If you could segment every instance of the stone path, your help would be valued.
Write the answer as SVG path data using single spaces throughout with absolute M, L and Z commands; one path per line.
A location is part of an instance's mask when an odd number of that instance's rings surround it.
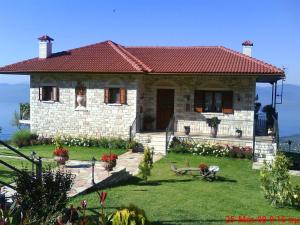
M 138 174 L 138 166 L 143 157 L 143 153 L 132 153 L 128 152 L 119 156 L 116 167 L 110 172 L 105 171 L 103 167 L 102 162 L 96 162 L 95 167 L 95 176 L 94 178 L 95 184 L 92 183 L 92 167 L 90 161 L 85 161 L 69 160 L 65 166 L 59 168 L 71 173 L 75 176 L 74 183 L 73 187 L 69 193 L 69 197 L 73 197 L 85 192 L 94 186 L 101 187 L 109 186 L 116 183 L 129 178 L 129 176 L 134 176 Z M 4 187 L 7 197 L 14 195 L 14 190 L 7 187 Z M 160 155 L 154 155 L 154 162 L 159 160 L 164 156 Z

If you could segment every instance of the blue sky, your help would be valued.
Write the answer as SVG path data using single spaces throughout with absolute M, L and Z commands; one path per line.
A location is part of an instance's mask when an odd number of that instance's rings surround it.
M 53 49 L 59 51 L 106 40 L 112 40 L 124 45 L 222 45 L 241 52 L 241 43 L 247 39 L 254 41 L 253 56 L 279 67 L 287 67 L 287 83 L 300 84 L 300 1 L 296 0 L 242 0 L 122 0 L 96 1 L 70 0 L 58 0 L 44 1 L 28 0 L 24 1 L 12 0 L 1 0 L 0 5 L 0 66 L 38 56 L 38 44 L 37 37 L 46 33 L 55 39 Z M 28 82 L 28 77 L 0 76 L 0 83 L 11 83 Z

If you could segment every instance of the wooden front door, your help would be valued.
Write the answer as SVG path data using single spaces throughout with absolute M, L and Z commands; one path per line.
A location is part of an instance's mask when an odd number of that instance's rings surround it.
M 157 92 L 157 109 L 156 124 L 156 128 L 159 130 L 165 130 L 171 118 L 174 113 L 174 89 L 158 89 Z

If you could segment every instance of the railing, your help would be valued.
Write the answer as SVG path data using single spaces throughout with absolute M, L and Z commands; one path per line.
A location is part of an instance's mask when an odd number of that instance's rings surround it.
M 129 129 L 129 139 L 132 141 L 134 138 L 137 132 L 139 132 L 140 126 L 140 116 L 136 116 L 136 117 L 133 122 Z
M 37 159 L 28 157 L 16 149 L 4 142 L 0 140 L 0 145 L 2 145 L 8 149 L 12 151 L 18 155 L 31 163 L 32 163 L 32 179 L 38 178 L 36 179 L 41 179 L 42 175 L 42 161 L 40 157 Z M 0 160 L 0 164 L 1 164 L 17 173 L 24 173 L 24 172 L 20 170 L 6 162 L 2 160 Z M 0 184 L 5 185 L 9 187 L 14 189 L 14 187 L 7 183 L 3 181 L 0 181 Z M 1 148 L 0 151 L 1 153 Z M 27 173 L 26 174 L 29 176 Z
M 173 115 L 170 120 L 166 129 L 166 152 L 167 152 L 171 139 L 171 138 L 174 134 L 175 130 L 175 116 Z
M 267 131 L 267 120 L 263 118 L 256 118 L 255 121 L 255 135 L 260 136 L 266 136 L 268 132 Z
M 277 145 L 277 148 L 279 148 L 279 137 L 280 139 L 279 132 L 278 117 L 278 113 L 276 113 L 276 116 L 272 116 L 274 121 L 273 127 L 274 135 L 274 141 Z

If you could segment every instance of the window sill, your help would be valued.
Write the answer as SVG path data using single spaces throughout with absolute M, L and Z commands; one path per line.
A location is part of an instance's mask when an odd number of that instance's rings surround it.
M 45 101 L 47 100 L 45 100 L 40 101 L 43 103 L 48 103 L 52 104 L 56 102 L 58 101 L 50 100 Z
M 90 111 L 85 107 L 78 107 L 74 109 L 76 110 L 74 111 L 86 111 L 84 112 Z
M 125 104 L 117 103 L 107 103 L 108 106 L 121 106 Z

